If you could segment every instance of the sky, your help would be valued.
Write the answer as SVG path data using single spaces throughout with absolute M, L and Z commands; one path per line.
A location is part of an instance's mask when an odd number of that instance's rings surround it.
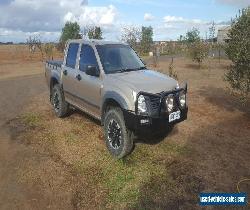
M 153 40 L 176 40 L 179 36 L 184 34 L 194 27 L 200 29 L 201 35 L 204 39 L 213 20 L 216 25 L 216 29 L 230 24 L 231 18 L 234 18 L 240 9 L 250 5 L 250 0 L 155 0 L 0 0 L 0 42 L 5 42 L 9 41 L 18 42 L 25 42 L 29 36 L 39 36 L 44 42 L 54 41 L 58 41 L 62 28 L 67 21 L 77 21 L 82 28 L 87 25 L 95 25 L 100 26 L 103 30 L 103 37 L 107 40 L 119 40 L 122 32 L 122 28 L 134 26 L 138 27 L 145 26 L 152 26 L 154 34 Z

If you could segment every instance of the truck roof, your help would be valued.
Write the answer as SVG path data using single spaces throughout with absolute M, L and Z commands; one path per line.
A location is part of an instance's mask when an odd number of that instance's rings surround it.
M 90 40 L 82 39 L 71 39 L 73 40 L 69 40 L 68 43 L 82 43 L 86 44 L 99 45 L 114 44 L 118 44 L 129 45 L 127 44 L 122 42 L 114 41 L 99 40 L 95 39 L 88 39 Z

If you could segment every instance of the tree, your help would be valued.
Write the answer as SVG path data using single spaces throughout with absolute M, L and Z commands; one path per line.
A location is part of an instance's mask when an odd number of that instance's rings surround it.
M 50 43 L 46 43 L 45 45 L 44 43 L 43 50 L 46 56 L 46 59 L 52 59 L 53 61 L 54 46 L 54 44 Z
M 36 35 L 38 36 L 29 36 L 29 37 L 26 41 L 27 44 L 29 48 L 30 53 L 33 54 L 35 53 L 36 49 L 38 49 L 40 53 L 41 57 L 41 59 L 42 61 L 44 56 L 43 52 L 43 48 L 41 40 L 40 35 Z
M 189 45 L 189 54 L 194 62 L 196 62 L 200 65 L 198 66 L 201 67 L 201 65 L 204 59 L 208 57 L 209 48 L 208 44 L 199 40 L 198 40 L 194 42 Z
M 189 56 L 191 57 L 193 61 L 198 63 L 200 68 L 203 61 L 207 56 L 208 58 L 209 49 L 208 45 L 200 39 L 200 32 L 198 29 L 194 28 L 193 29 L 187 32 L 185 37 L 185 41 L 187 45 L 187 48 Z
M 126 26 L 122 28 L 121 41 L 128 43 L 131 47 L 137 51 L 139 51 L 139 45 L 141 38 L 141 29 L 139 27 L 133 26 Z
M 80 32 L 80 27 L 78 23 L 76 22 L 66 22 L 64 27 L 63 27 L 59 42 L 59 49 L 62 50 L 64 49 L 64 46 L 67 41 L 67 40 L 72 39 L 81 39 L 82 37 L 81 33 Z
M 178 39 L 177 40 L 178 42 L 182 42 L 183 40 L 183 35 L 180 35 Z
M 153 28 L 151 26 L 147 27 L 142 26 L 142 30 L 141 43 L 142 50 L 140 50 L 144 53 L 148 53 L 150 50 L 153 43 Z
M 51 59 L 53 60 L 54 45 L 50 43 L 42 43 L 40 36 L 41 35 L 36 35 L 38 36 L 29 36 L 26 42 L 29 48 L 31 55 L 35 53 L 37 49 L 40 53 L 41 59 L 42 61 L 45 57 L 47 59 Z
M 178 76 L 176 71 L 174 69 L 174 59 L 173 56 L 169 65 L 169 72 L 168 72 L 170 77 L 174 78 L 174 79 L 178 80 Z
M 185 40 L 188 44 L 193 43 L 199 41 L 200 41 L 200 31 L 198 29 L 194 28 L 193 29 L 187 32 L 185 38 L 184 38 Z
M 95 26 L 93 27 L 89 27 L 88 31 L 87 32 L 88 38 L 91 39 L 103 39 L 102 36 L 102 31 L 100 27 Z
M 241 15 L 235 19 L 232 23 L 232 27 L 228 35 L 229 41 L 225 49 L 226 53 L 228 57 L 232 62 L 228 72 L 226 74 L 226 79 L 234 90 L 240 93 L 245 100 L 249 94 L 250 90 L 250 33 L 250 7 L 247 8 L 242 10 Z
M 26 41 L 27 44 L 29 48 L 30 53 L 34 54 L 36 50 L 37 49 L 41 48 L 41 46 L 42 44 L 39 36 L 29 36 L 27 40 Z

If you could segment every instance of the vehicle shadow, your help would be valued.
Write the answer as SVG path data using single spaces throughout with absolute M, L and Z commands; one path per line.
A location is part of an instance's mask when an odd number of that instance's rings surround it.
M 161 142 L 166 138 L 176 134 L 178 133 L 178 129 L 177 125 L 173 127 L 165 127 L 167 128 L 163 131 L 156 133 L 152 134 L 151 132 L 146 131 L 138 136 L 139 135 L 133 137 L 136 139 L 134 139 L 135 143 L 140 143 L 144 144 L 153 145 L 157 144 Z M 82 111 L 73 107 L 71 107 L 69 111 L 68 116 L 74 116 L 78 115 L 85 118 L 85 119 L 94 123 L 99 126 L 101 125 L 100 121 L 94 118 Z
M 136 137 L 135 142 L 136 143 L 141 143 L 150 145 L 154 145 L 159 143 L 166 139 L 165 138 L 169 137 L 178 133 L 178 127 L 176 126 L 174 127 L 169 127 L 165 130 L 161 132 L 153 134 L 149 132 L 146 131 L 142 134 Z
M 204 66 L 200 66 L 197 64 L 187 64 L 184 66 L 188 69 L 192 69 L 199 70 L 205 68 Z

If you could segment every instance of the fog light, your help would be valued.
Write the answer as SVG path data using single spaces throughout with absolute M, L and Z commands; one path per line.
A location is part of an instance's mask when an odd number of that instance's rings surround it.
M 138 98 L 138 112 L 141 113 L 146 113 L 147 111 L 146 101 L 144 96 L 142 95 L 141 94 Z
M 166 99 L 166 104 L 168 112 L 171 112 L 173 110 L 174 106 L 174 96 L 172 95 L 168 95 Z
M 184 108 L 186 105 L 186 93 L 183 91 L 182 90 L 179 94 L 179 102 L 182 108 Z

